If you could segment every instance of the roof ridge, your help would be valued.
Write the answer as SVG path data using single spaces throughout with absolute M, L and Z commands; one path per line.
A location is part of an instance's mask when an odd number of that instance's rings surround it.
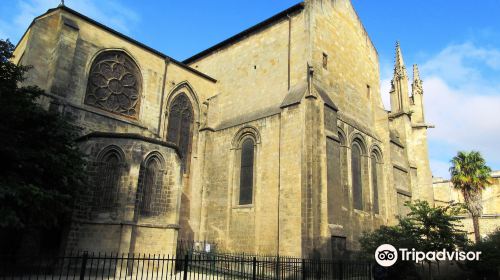
M 222 48 L 223 48 L 229 44 L 239 40 L 245 37 L 263 29 L 281 19 L 285 16 L 303 9 L 305 5 L 303 1 L 291 7 L 252 26 L 212 46 L 182 61 L 184 62 L 182 63 L 189 64 L 202 58 Z
M 57 10 L 65 11 L 74 15 L 80 18 L 121 38 L 148 51 L 172 62 L 180 66 L 185 69 L 203 77 L 213 82 L 217 82 L 216 79 L 189 66 L 171 57 L 128 36 L 89 17 L 70 8 L 69 7 L 60 5 L 59 7 L 49 9 L 43 14 L 39 16 L 35 17 L 19 41 L 18 44 L 21 42 L 29 30 L 37 20 Z

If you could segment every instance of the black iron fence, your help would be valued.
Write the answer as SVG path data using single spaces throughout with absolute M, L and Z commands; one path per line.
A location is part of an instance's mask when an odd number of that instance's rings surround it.
M 0 257 L 0 279 L 133 279 L 174 279 L 178 280 L 209 279 L 330 279 L 371 279 L 371 264 L 366 262 L 349 262 L 278 257 L 248 256 L 229 254 L 219 254 L 194 251 L 183 256 L 132 254 L 105 254 L 81 253 L 70 256 L 37 258 L 29 257 Z

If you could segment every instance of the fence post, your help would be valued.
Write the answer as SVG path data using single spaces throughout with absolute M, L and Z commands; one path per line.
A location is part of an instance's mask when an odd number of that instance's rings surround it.
M 84 280 L 86 268 L 87 263 L 88 259 L 88 253 L 86 250 L 83 254 L 82 259 L 82 261 L 80 273 L 80 280 Z
M 281 279 L 280 275 L 281 277 L 281 273 L 280 258 L 278 254 L 277 259 L 276 274 L 277 278 L 275 278 L 279 280 Z
M 256 273 L 257 261 L 255 255 L 253 258 L 253 265 L 252 274 L 253 278 L 251 279 L 256 280 Z
M 307 273 L 306 270 L 306 263 L 305 259 L 302 259 L 302 280 L 305 280 L 306 278 Z
M 188 278 L 188 269 L 189 263 L 188 265 L 189 259 L 189 255 L 187 254 L 185 255 L 184 266 L 184 271 L 183 280 L 187 280 Z
M 339 279 L 342 280 L 344 279 L 343 266 L 343 265 L 342 261 L 339 261 Z
M 372 263 L 368 263 L 369 275 L 369 279 L 372 279 L 373 275 L 372 274 L 373 268 Z

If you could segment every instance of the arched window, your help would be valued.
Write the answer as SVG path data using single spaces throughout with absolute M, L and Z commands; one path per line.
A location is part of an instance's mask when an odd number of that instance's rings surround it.
M 111 149 L 103 154 L 98 160 L 96 165 L 97 169 L 95 173 L 97 175 L 94 181 L 95 186 L 95 190 L 93 199 L 94 203 L 93 207 L 95 212 L 111 211 L 117 207 L 123 163 L 123 157 L 117 150 Z
M 189 160 L 191 149 L 191 143 L 193 124 L 193 111 L 191 103 L 188 97 L 183 92 L 173 99 L 169 112 L 167 135 L 167 140 L 177 145 L 182 156 L 182 168 L 185 174 L 189 167 Z
M 343 198 L 342 199 L 342 206 L 347 208 L 350 203 L 349 192 L 349 187 L 348 178 L 349 180 L 348 159 L 349 155 L 347 147 L 346 138 L 344 133 L 339 126 L 339 135 L 338 133 L 340 144 L 340 157 L 341 179 L 340 179 Z
M 355 209 L 363 210 L 362 187 L 362 165 L 361 158 L 362 152 L 361 148 L 358 143 L 354 142 L 352 146 L 351 153 L 351 163 L 352 179 L 353 201 L 353 205 Z
M 253 200 L 254 169 L 254 159 L 255 143 L 252 138 L 246 138 L 243 142 L 241 148 L 241 154 L 240 177 L 239 202 L 240 205 L 245 205 L 252 204 Z
M 378 179 L 378 169 L 377 165 L 378 161 L 376 153 L 372 153 L 371 158 L 371 173 L 372 181 L 373 201 L 373 210 L 375 214 L 379 214 L 379 208 Z
M 138 209 L 141 216 L 152 216 L 159 215 L 166 212 L 167 204 L 163 190 L 163 173 L 161 160 L 156 156 L 151 156 L 141 167 L 140 178 L 139 178 L 138 201 Z
M 138 117 L 140 95 L 142 90 L 142 79 L 139 68 L 132 59 L 127 54 L 122 51 L 113 51 L 101 52 L 95 59 L 90 69 L 85 99 L 84 103 L 91 106 L 114 113 L 134 118 Z

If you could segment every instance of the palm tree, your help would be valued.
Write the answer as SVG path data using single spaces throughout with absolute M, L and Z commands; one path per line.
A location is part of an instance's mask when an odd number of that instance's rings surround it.
M 453 187 L 461 192 L 464 198 L 465 204 L 472 217 L 475 238 L 476 242 L 480 242 L 479 218 L 482 213 L 482 192 L 487 186 L 491 185 L 491 168 L 487 166 L 485 161 L 480 153 L 476 151 L 469 152 L 460 152 L 451 160 L 452 166 L 449 170 L 451 175 L 451 182 L 453 183 Z

